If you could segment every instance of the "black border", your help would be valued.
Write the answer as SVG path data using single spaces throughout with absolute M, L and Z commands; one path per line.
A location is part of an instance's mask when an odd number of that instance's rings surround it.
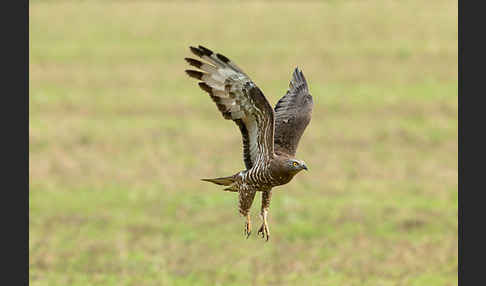
M 1 117 L 3 125 L 2 132 L 3 157 L 2 163 L 3 167 L 1 179 L 3 179 L 2 198 L 3 205 L 0 214 L 3 221 L 2 230 L 3 269 L 2 274 L 2 279 L 6 284 L 29 285 L 29 1 L 17 1 L 4 7 L 1 19 L 3 59 L 2 66 L 3 73 L 2 78 L 2 104 L 3 110 Z
M 2 34 L 2 95 L 2 111 L 0 116 L 2 125 L 2 161 L 3 169 L 1 174 L 2 182 L 0 216 L 2 220 L 2 259 L 4 263 L 2 271 L 2 281 L 7 284 L 28 285 L 29 281 L 29 170 L 29 1 L 16 1 L 8 3 L 13 5 L 5 5 L 0 22 Z
M 485 128 L 484 110 L 486 106 L 483 102 L 486 94 L 484 85 L 486 76 L 484 71 L 486 46 L 484 42 L 485 27 L 484 18 L 484 9 L 479 5 L 473 6 L 474 1 L 458 1 L 458 271 L 459 285 L 484 285 L 484 242 L 486 237 L 483 233 L 484 228 L 485 206 L 482 198 L 485 188 L 482 178 L 484 177 L 484 148 L 486 142 L 484 138 Z M 466 162 L 470 163 L 466 171 Z M 465 234 L 464 229 L 470 231 Z M 466 57 L 466 48 L 469 53 Z M 465 136 L 468 130 L 469 136 Z M 465 67 L 469 68 L 467 73 Z M 467 9 L 464 3 L 468 4 Z

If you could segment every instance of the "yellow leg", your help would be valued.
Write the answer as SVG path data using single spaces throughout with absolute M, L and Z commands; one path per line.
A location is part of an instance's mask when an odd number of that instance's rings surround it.
M 262 202 L 261 213 L 261 217 L 263 221 L 262 225 L 258 231 L 258 235 L 260 235 L 261 233 L 262 238 L 266 238 L 267 242 L 269 239 L 270 233 L 268 225 L 268 221 L 267 219 L 271 196 L 271 190 L 267 190 L 269 191 L 263 191 L 262 194 Z
M 267 210 L 263 210 L 262 214 L 261 214 L 263 222 L 258 232 L 258 235 L 262 234 L 261 235 L 261 236 L 264 240 L 266 237 L 266 241 L 268 241 L 270 236 L 270 232 L 269 230 L 267 216 L 268 212 Z
M 250 214 L 248 213 L 246 217 L 245 230 L 245 234 L 247 239 L 250 236 L 251 232 L 251 223 Z
M 251 233 L 251 226 L 250 213 L 249 211 L 253 201 L 256 191 L 254 190 L 240 190 L 239 193 L 239 211 L 241 215 L 246 217 L 245 228 L 245 233 L 247 239 Z

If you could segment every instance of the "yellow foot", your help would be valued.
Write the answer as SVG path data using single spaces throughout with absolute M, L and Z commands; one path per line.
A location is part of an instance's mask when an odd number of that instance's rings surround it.
M 248 214 L 247 219 L 247 220 L 245 224 L 245 233 L 247 240 L 249 236 L 250 236 L 251 232 L 251 224 L 250 217 Z
M 270 234 L 268 226 L 266 223 L 263 223 L 258 231 L 257 235 L 259 235 L 261 234 L 262 239 L 265 239 L 265 237 L 267 242 L 269 239 Z

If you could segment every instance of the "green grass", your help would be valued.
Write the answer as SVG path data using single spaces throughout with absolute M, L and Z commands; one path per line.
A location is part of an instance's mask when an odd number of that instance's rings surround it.
M 375 1 L 281 2 L 207 2 L 171 3 L 114 1 L 92 2 L 33 1 L 30 5 L 30 128 L 29 267 L 31 285 L 437 285 L 457 285 L 458 232 L 457 167 L 458 128 L 457 79 L 457 3 L 450 1 Z M 315 103 L 313 117 L 299 145 L 298 158 L 305 160 L 311 172 L 299 175 L 289 184 L 275 189 L 270 209 L 271 240 L 267 243 L 255 236 L 260 202 L 259 195 L 252 206 L 253 234 L 248 240 L 243 237 L 244 220 L 238 215 L 236 194 L 221 191 L 218 186 L 201 182 L 199 178 L 229 175 L 243 168 L 240 133 L 233 122 L 223 120 L 211 100 L 184 73 L 189 45 L 202 44 L 231 58 L 257 82 L 273 105 L 286 91 L 294 66 L 304 69 Z

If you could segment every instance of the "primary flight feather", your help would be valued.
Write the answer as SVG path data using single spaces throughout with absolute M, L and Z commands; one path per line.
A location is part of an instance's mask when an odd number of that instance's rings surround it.
M 307 170 L 305 163 L 295 158 L 297 147 L 301 137 L 311 118 L 313 103 L 306 80 L 302 72 L 298 68 L 294 70 L 287 93 L 281 98 L 273 109 L 263 93 L 243 71 L 225 56 L 214 52 L 202 46 L 190 47 L 191 52 L 204 61 L 191 58 L 184 58 L 188 63 L 200 70 L 185 70 L 189 76 L 198 79 L 200 88 L 208 93 L 225 119 L 234 121 L 241 131 L 243 142 L 243 158 L 246 169 L 231 176 L 202 180 L 225 186 L 226 191 L 239 192 L 239 212 L 246 217 L 245 228 L 245 233 L 248 238 L 251 232 L 251 223 L 249 211 L 256 193 L 262 191 L 262 198 L 261 215 L 263 222 L 258 232 L 264 238 L 269 239 L 270 233 L 268 225 L 268 211 L 273 187 L 286 184 L 298 173 L 302 170 Z

